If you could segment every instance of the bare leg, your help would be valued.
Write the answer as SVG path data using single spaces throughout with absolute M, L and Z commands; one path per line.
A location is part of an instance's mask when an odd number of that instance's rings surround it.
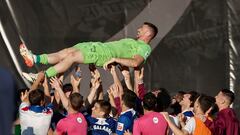
M 73 63 L 83 63 L 84 58 L 83 57 L 82 52 L 81 54 L 80 50 L 76 50 L 74 51 L 73 51 L 69 53 L 68 53 L 67 57 L 65 54 L 66 57 L 63 57 L 62 60 L 55 65 L 54 66 L 55 70 L 56 68 L 57 73 L 61 73 L 65 72 L 68 68 L 70 68 Z
M 48 58 L 48 63 L 50 64 L 54 64 L 58 63 L 64 59 L 69 55 L 77 51 L 75 48 L 67 48 L 62 50 L 61 50 L 55 53 L 47 54 Z

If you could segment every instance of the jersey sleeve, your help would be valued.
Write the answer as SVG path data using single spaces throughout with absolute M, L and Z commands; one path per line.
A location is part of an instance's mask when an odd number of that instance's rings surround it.
M 66 134 L 65 128 L 63 127 L 65 127 L 63 123 L 63 120 L 61 120 L 57 123 L 56 130 L 57 135 L 64 135 L 65 132 Z
M 29 104 L 25 102 L 22 102 L 19 107 L 19 111 L 21 115 L 22 112 L 29 110 L 28 109 Z
M 87 122 L 87 123 L 92 124 L 94 123 L 95 119 L 96 118 L 93 118 L 90 114 L 86 113 L 83 114 Z
M 126 129 L 127 131 L 130 127 L 129 122 L 130 124 L 130 122 L 129 118 L 128 118 L 124 116 L 120 116 L 117 122 L 116 134 L 119 135 L 123 135 Z
M 139 47 L 137 51 L 137 54 L 143 57 L 145 61 L 147 59 L 151 52 L 151 50 L 150 46 L 145 45 L 140 47 Z

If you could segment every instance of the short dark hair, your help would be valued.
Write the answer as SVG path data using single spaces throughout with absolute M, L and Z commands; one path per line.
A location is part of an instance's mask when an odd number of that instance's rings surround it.
M 72 93 L 71 95 L 70 93 L 69 100 L 72 107 L 75 111 L 80 111 L 81 108 L 83 104 L 83 96 L 81 94 L 77 93 Z
M 66 84 L 64 84 L 63 87 L 63 91 L 64 93 L 68 92 L 72 92 L 73 91 L 73 87 L 72 84 L 68 83 Z
M 158 28 L 153 24 L 149 22 L 144 22 L 144 25 L 148 25 L 150 27 L 153 34 L 152 39 L 156 36 L 158 32 Z
M 181 90 L 176 93 L 179 94 L 183 96 L 186 92 L 185 91 L 181 91 Z
M 158 94 L 156 100 L 157 98 L 157 104 L 156 111 L 159 112 L 166 110 L 170 105 L 171 103 L 171 97 L 166 89 L 161 89 L 161 90 Z
M 199 96 L 199 94 L 195 91 L 188 91 L 190 92 L 186 92 L 186 94 L 190 94 L 190 98 L 189 99 L 191 102 L 190 107 L 193 107 L 194 105 L 194 103 Z
M 143 100 L 143 108 L 150 111 L 151 110 L 155 110 L 156 106 L 157 100 L 155 96 L 152 92 L 148 92 L 148 93 L 144 95 Z
M 105 118 L 109 117 L 109 115 L 111 111 L 112 108 L 110 103 L 108 102 L 110 101 L 101 100 L 96 101 L 97 104 L 99 104 L 101 110 L 105 113 L 104 116 Z
M 29 94 L 29 99 L 30 105 L 39 105 L 40 106 L 41 105 L 41 101 L 44 101 L 44 92 L 42 90 L 38 89 L 34 90 L 32 90 Z
M 124 90 L 124 92 L 122 96 L 122 100 L 125 106 L 129 108 L 136 108 L 136 103 L 137 97 L 136 93 L 130 90 Z
M 215 102 L 215 98 L 213 97 L 202 94 L 202 95 L 199 96 L 198 101 L 201 109 L 205 114 L 206 112 L 209 108 L 214 106 Z
M 228 89 L 222 89 L 221 91 L 224 95 L 225 96 L 229 99 L 230 104 L 234 102 L 235 96 L 235 94 L 231 91 Z

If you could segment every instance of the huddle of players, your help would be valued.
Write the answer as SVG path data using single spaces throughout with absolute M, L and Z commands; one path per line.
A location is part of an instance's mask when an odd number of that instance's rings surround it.
M 49 82 L 54 91 L 51 95 L 49 91 L 48 81 L 43 72 L 40 72 L 29 91 L 21 92 L 21 98 L 22 102 L 19 108 L 19 113 L 21 129 L 21 134 L 38 134 L 42 135 L 51 134 L 67 134 L 71 135 L 80 134 L 108 135 L 111 134 L 126 135 L 130 134 L 139 135 L 150 135 L 180 134 L 228 134 L 237 135 L 239 132 L 239 123 L 233 110 L 229 107 L 234 99 L 234 94 L 228 90 L 221 90 L 215 98 L 209 96 L 196 94 L 195 92 L 190 92 L 182 94 L 183 98 L 179 102 L 181 110 L 177 117 L 175 112 L 171 115 L 165 112 L 171 103 L 171 99 L 165 89 L 159 89 L 146 93 L 145 92 L 143 81 L 143 70 L 136 69 L 134 73 L 134 86 L 131 85 L 129 70 L 121 69 L 126 86 L 123 86 L 119 79 L 116 66 L 112 66 L 110 71 L 113 77 L 114 83 L 110 87 L 107 93 L 107 98 L 103 93 L 101 82 L 100 74 L 96 68 L 90 68 L 91 74 L 92 75 L 89 94 L 85 99 L 81 96 L 79 86 L 82 78 L 76 74 L 80 71 L 79 67 L 71 76 L 71 84 L 62 85 L 62 77 L 58 77 L 51 78 Z M 215 119 L 209 119 L 210 115 L 211 109 L 216 102 L 219 109 L 219 113 Z M 43 90 L 37 89 L 41 85 L 43 86 Z

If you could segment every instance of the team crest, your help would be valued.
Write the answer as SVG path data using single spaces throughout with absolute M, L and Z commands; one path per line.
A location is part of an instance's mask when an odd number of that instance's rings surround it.
M 78 116 L 77 121 L 78 123 L 82 123 L 82 119 L 79 117 Z
M 158 122 L 158 118 L 156 117 L 153 118 L 153 123 L 157 124 Z

